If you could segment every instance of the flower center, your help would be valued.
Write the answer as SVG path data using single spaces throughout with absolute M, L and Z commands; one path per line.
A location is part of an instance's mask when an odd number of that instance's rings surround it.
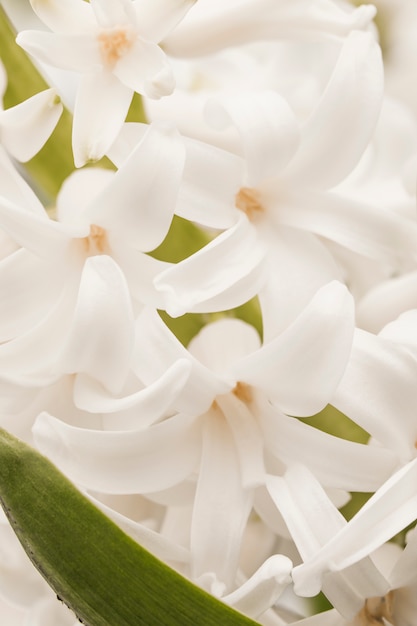
M 357 617 L 357 622 L 358 626 L 384 626 L 387 622 L 395 626 L 393 613 L 394 603 L 394 591 L 390 591 L 385 597 L 378 597 L 368 598 L 365 603 L 363 608 Z
M 100 52 L 104 65 L 109 67 L 113 67 L 121 57 L 125 55 L 131 48 L 134 42 L 134 36 L 130 29 L 123 27 L 116 27 L 111 29 L 102 30 L 98 36 L 98 40 Z
M 95 224 L 90 225 L 90 232 L 88 236 L 81 239 L 82 247 L 87 256 L 93 256 L 103 254 L 109 254 L 110 248 L 107 236 L 106 230 Z
M 246 214 L 251 221 L 256 220 L 265 210 L 261 202 L 261 193 L 256 189 L 248 187 L 242 187 L 236 195 L 235 198 L 235 206 Z
M 245 404 L 249 404 L 252 400 L 252 393 L 250 387 L 246 384 L 238 381 L 235 387 L 232 392 L 235 396 Z

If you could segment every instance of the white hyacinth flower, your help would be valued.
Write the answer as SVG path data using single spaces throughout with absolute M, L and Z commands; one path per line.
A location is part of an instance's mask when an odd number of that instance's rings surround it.
M 160 0 L 150 3 L 143 0 L 93 0 L 89 3 L 79 0 L 56 0 L 50 1 L 34 0 L 30 3 L 38 16 L 53 32 L 23 31 L 18 34 L 17 41 L 24 49 L 41 61 L 65 70 L 72 70 L 82 74 L 75 103 L 73 130 L 73 144 L 74 160 L 77 167 L 101 158 L 115 139 L 124 121 L 134 92 L 145 93 L 150 97 L 159 98 L 170 94 L 174 88 L 174 78 L 165 54 L 158 44 L 180 21 L 196 0 Z

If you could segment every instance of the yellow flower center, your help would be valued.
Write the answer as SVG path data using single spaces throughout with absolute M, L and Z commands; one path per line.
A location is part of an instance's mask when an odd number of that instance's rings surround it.
M 248 187 L 242 187 L 236 195 L 235 198 L 235 206 L 246 214 L 251 221 L 256 220 L 265 210 L 261 202 L 261 193 L 256 189 Z
M 106 230 L 99 226 L 94 224 L 90 225 L 90 232 L 88 236 L 81 239 L 82 247 L 83 250 L 87 256 L 93 256 L 103 254 L 110 254 L 110 248 L 107 236 Z
M 246 384 L 238 381 L 232 393 L 240 400 L 244 403 L 246 404 L 250 404 L 252 400 L 252 393 L 250 387 Z
M 125 27 L 116 27 L 111 29 L 102 30 L 98 36 L 98 41 L 101 55 L 104 65 L 111 68 L 116 64 L 119 59 L 125 55 L 131 48 L 134 42 L 134 36 L 131 30 Z
M 393 613 L 394 605 L 394 591 L 390 591 L 385 597 L 375 597 L 367 599 L 363 608 L 358 615 L 354 623 L 358 626 L 384 626 L 387 622 L 393 626 L 395 626 Z

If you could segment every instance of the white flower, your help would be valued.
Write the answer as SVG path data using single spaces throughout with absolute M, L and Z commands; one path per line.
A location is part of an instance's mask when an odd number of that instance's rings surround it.
M 154 288 L 152 282 L 155 274 L 167 266 L 145 254 L 162 243 L 170 226 L 183 167 L 183 147 L 175 132 L 171 128 L 151 126 L 129 159 L 117 173 L 94 169 L 78 172 L 65 183 L 58 200 L 58 222 L 50 218 L 34 194 L 5 159 L 0 168 L 0 181 L 4 179 L 3 194 L 0 198 L 0 227 L 21 247 L 4 259 L 0 266 L 0 288 L 8 292 L 8 299 L 2 299 L 0 335 L 3 342 L 25 335 L 20 353 L 24 361 L 23 370 L 27 369 L 28 362 L 24 355 L 23 345 L 36 345 L 37 341 L 46 341 L 53 350 L 52 331 L 48 342 L 48 327 L 52 328 L 54 320 L 63 331 L 69 312 L 73 309 L 84 264 L 88 258 L 110 255 L 120 267 L 127 281 L 128 299 L 132 298 L 136 311 L 145 303 L 163 306 L 163 301 Z M 0 353 L 5 350 L 10 355 L 20 342 L 0 345 Z M 14 367 L 9 361 L 8 372 L 14 371 Z
M 316 583 L 317 572 L 321 567 L 322 589 L 337 610 L 323 616 L 323 623 L 338 626 L 360 626 L 364 624 L 382 623 L 403 626 L 415 622 L 409 622 L 410 616 L 414 618 L 416 577 L 415 568 L 415 557 L 417 545 L 417 532 L 410 532 L 406 548 L 402 552 L 398 546 L 383 544 L 388 538 L 406 526 L 415 515 L 416 499 L 413 488 L 416 472 L 416 462 L 414 461 L 388 480 L 350 522 L 346 521 L 326 495 L 313 475 L 303 466 L 293 466 L 288 469 L 284 478 L 272 477 L 268 480 L 268 489 L 285 519 L 289 529 L 305 563 L 296 567 L 292 572 L 296 590 L 304 595 L 311 582 Z M 314 617 L 296 622 L 297 626 L 311 626 L 318 623 Z M 345 564 L 341 566 L 339 549 L 343 556 Z M 312 588 L 306 593 L 314 593 Z
M 150 3 L 143 0 L 93 0 L 89 3 L 79 0 L 33 0 L 31 3 L 36 13 L 53 32 L 21 31 L 16 40 L 22 47 L 41 61 L 63 69 L 76 71 L 82 74 L 75 105 L 73 132 L 73 148 L 75 164 L 78 168 L 88 161 L 100 160 L 117 135 L 125 118 L 134 92 L 144 93 L 155 98 L 170 94 L 174 87 L 174 80 L 166 56 L 158 44 L 167 33 L 174 28 L 196 0 L 162 0 Z
M 389 471 L 392 461 L 389 453 L 332 437 L 287 415 L 311 415 L 326 406 L 343 371 L 349 354 L 353 322 L 350 296 L 341 284 L 331 284 L 320 291 L 301 315 L 279 337 L 260 347 L 256 330 L 237 320 L 221 320 L 206 327 L 192 343 L 188 352 L 168 330 L 155 311 L 146 310 L 138 317 L 136 339 L 137 345 L 133 368 L 139 379 L 152 386 L 183 360 L 191 366 L 176 396 L 165 386 L 172 411 L 164 418 L 147 424 L 142 421 L 140 403 L 137 414 L 137 427 L 132 424 L 127 431 L 102 430 L 73 426 L 43 412 L 36 420 L 33 431 L 37 446 L 76 482 L 94 490 L 115 493 L 170 493 L 185 492 L 193 509 L 190 535 L 191 577 L 198 581 L 211 572 L 229 591 L 235 579 L 243 532 L 252 508 L 255 489 L 263 484 L 266 473 L 265 463 L 277 470 L 296 459 L 305 461 L 328 486 L 346 489 L 374 488 L 380 484 Z M 93 412 L 107 403 L 110 413 L 112 402 L 97 386 L 92 397 L 89 383 L 80 378 L 75 390 L 76 405 Z M 370 464 L 374 470 L 364 482 L 363 473 Z M 194 471 L 197 475 L 196 492 L 193 496 Z

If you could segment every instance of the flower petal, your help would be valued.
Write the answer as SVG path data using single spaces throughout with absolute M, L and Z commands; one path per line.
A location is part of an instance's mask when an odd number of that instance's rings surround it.
M 404 462 L 414 457 L 417 432 L 414 408 L 417 402 L 416 373 L 417 362 L 406 349 L 381 337 L 356 329 L 350 360 L 340 384 L 332 400 L 333 405 L 352 419 L 387 448 L 393 450 Z
M 229 372 L 230 366 L 240 359 L 260 348 L 260 340 L 259 335 L 254 327 L 241 320 L 234 318 L 223 318 L 206 325 L 201 330 L 191 341 L 188 346 L 190 353 L 208 368 L 223 378 L 227 378 Z M 232 379 L 232 382 L 237 382 Z
M 176 214 L 187 219 L 211 228 L 222 229 L 231 227 L 237 220 L 239 213 L 235 205 L 235 197 L 243 184 L 244 176 L 244 163 L 241 158 L 229 152 L 203 142 L 183 137 L 186 148 L 186 157 L 183 180 L 179 193 Z
M 56 258 L 65 257 L 65 250 L 70 243 L 73 237 L 81 237 L 89 234 L 83 229 L 61 224 L 52 220 L 47 217 L 46 212 L 40 215 L 21 208 L 5 198 L 0 197 L 0 227 L 21 246 L 25 248 L 30 252 L 42 259 L 46 259 L 51 256 Z
M 65 70 L 74 70 L 80 72 L 89 74 L 93 70 L 99 70 L 102 64 L 102 60 L 100 56 L 99 47 L 93 35 L 89 33 L 80 33 L 67 35 L 31 30 L 20 31 L 16 38 L 16 42 L 27 52 L 43 63 Z
M 61 355 L 61 370 L 66 373 L 86 373 L 104 385 L 109 390 L 117 393 L 125 382 L 129 368 L 134 336 L 133 315 L 128 288 L 123 274 L 111 257 L 104 255 L 89 257 L 85 263 L 81 278 L 78 297 L 71 326 L 67 332 L 66 345 Z
M 62 33 L 78 32 L 82 29 L 87 29 L 94 24 L 93 14 L 90 7 L 82 0 L 48 0 L 46 3 L 45 0 L 30 0 L 30 4 L 35 12 L 39 17 L 51 30 Z
M 189 380 L 180 396 L 176 401 L 177 409 L 193 415 L 198 415 L 207 411 L 216 396 L 230 391 L 230 385 L 218 377 L 191 355 L 164 323 L 156 311 L 147 307 L 138 317 L 136 325 L 136 342 L 133 368 L 137 376 L 146 384 L 150 384 L 163 375 L 167 369 L 179 360 L 186 359 L 193 364 Z
M 397 458 L 386 449 L 357 443 L 336 437 L 311 426 L 307 422 L 283 415 L 256 393 L 256 408 L 253 409 L 259 420 L 266 448 L 278 459 L 288 465 L 298 462 L 306 465 L 326 488 L 335 488 L 350 491 L 373 492 L 392 474 L 397 465 Z
M 134 6 L 136 13 L 138 23 L 140 26 L 142 34 L 145 38 L 151 41 L 158 42 L 170 32 L 183 18 L 192 6 L 195 4 L 196 0 L 153 0 L 152 5 L 142 0 L 136 2 Z
M 150 98 L 158 99 L 169 95 L 174 91 L 175 83 L 171 67 L 165 54 L 159 46 L 144 39 L 137 38 L 127 52 L 117 61 L 112 70 L 114 75 L 127 87 L 139 93 L 144 94 Z
M 287 164 L 297 150 L 300 138 L 297 120 L 287 101 L 277 93 L 273 91 L 241 93 L 236 96 L 231 96 L 209 100 L 206 108 L 208 120 L 216 129 L 221 130 L 233 124 L 239 132 L 246 165 L 246 184 L 252 187 L 273 175 L 276 176 Z
M 119 432 L 93 430 L 73 427 L 43 412 L 37 419 L 33 428 L 33 433 L 36 444 L 40 451 L 51 459 L 70 479 L 86 488 L 105 493 L 120 494 L 158 492 L 175 485 L 183 480 L 195 470 L 200 456 L 200 425 L 198 421 L 188 416 L 178 415 L 144 430 Z
M 263 281 L 265 249 L 257 238 L 256 231 L 243 214 L 235 225 L 228 229 L 196 253 L 160 274 L 155 280 L 155 287 L 166 295 L 166 310 L 173 318 L 188 312 L 210 312 L 231 309 L 249 300 L 258 293 Z M 211 272 L 207 272 L 207 267 L 213 268 Z
M 0 343 L 7 341 L 27 332 L 34 326 L 39 323 L 58 298 L 62 288 L 62 274 L 57 273 L 54 265 L 42 260 L 23 249 L 19 249 L 0 262 L 0 292 L 8 296 L 0 299 Z
M 144 427 L 151 424 L 162 417 L 172 405 L 178 395 L 189 378 L 191 367 L 190 362 L 184 359 L 178 361 L 171 366 L 161 378 L 144 388 L 139 390 L 132 394 L 121 397 L 115 397 L 107 393 L 105 389 L 94 380 L 78 375 L 74 387 L 74 402 L 78 408 L 95 413 L 110 413 L 127 410 L 135 406 L 137 415 L 135 429 L 139 426 Z M 124 424 L 123 429 L 127 429 L 122 417 L 120 421 Z M 123 430 L 120 426 L 117 430 Z
M 268 342 L 274 337 L 285 330 L 304 309 L 318 290 L 330 281 L 342 279 L 342 273 L 331 254 L 318 238 L 310 233 L 294 229 L 281 224 L 276 226 L 266 223 L 262 228 L 262 237 L 268 245 L 268 254 L 266 260 L 266 280 L 259 293 L 259 299 L 262 311 L 263 331 L 264 342 Z
M 222 597 L 222 601 L 244 614 L 252 618 L 256 619 L 269 608 L 273 606 L 290 582 L 291 578 L 290 574 L 292 567 L 292 562 L 286 557 L 282 555 L 273 555 L 267 559 L 249 579 L 235 591 L 227 595 Z
M 148 550 L 158 558 L 164 561 L 181 562 L 187 562 L 189 559 L 189 551 L 185 548 L 171 541 L 163 535 L 154 531 L 146 526 L 123 515 L 106 505 L 99 500 L 91 496 L 91 494 L 85 493 L 83 494 L 98 508 L 102 511 L 120 527 L 127 534 L 143 547 Z
M 73 126 L 73 146 L 74 160 L 76 167 L 81 167 L 89 161 L 99 160 L 104 155 L 115 139 L 122 126 L 128 111 L 133 94 L 132 90 L 124 85 L 110 72 L 104 70 L 83 75 L 80 82 L 75 103 Z
M 277 477 L 270 477 L 266 483 L 271 496 L 283 515 L 299 551 L 305 561 L 315 557 L 316 553 L 340 531 L 345 528 L 346 522 L 342 515 L 332 503 L 320 485 L 307 469 L 301 465 L 294 465 L 288 469 L 284 479 Z M 360 609 L 366 597 L 384 595 L 389 589 L 389 584 L 370 559 L 366 558 L 348 570 L 327 575 L 323 581 L 323 591 L 335 606 L 345 617 L 353 618 Z
M 252 503 L 251 490 L 244 490 L 241 483 L 239 464 L 233 439 L 222 414 L 217 410 L 211 408 L 204 421 L 202 458 L 194 503 L 191 534 L 191 558 L 192 576 L 194 580 L 208 573 L 213 573 L 218 581 L 228 589 L 232 586 L 235 578 L 243 533 Z
M 164 239 L 170 227 L 182 174 L 185 155 L 184 147 L 176 130 L 170 126 L 162 124 L 152 124 L 142 140 L 121 167 L 101 194 L 95 197 L 88 209 L 88 214 L 92 222 L 96 222 L 123 238 L 124 242 L 144 252 L 155 249 Z
M 312 415 L 323 409 L 328 403 L 345 369 L 352 345 L 354 326 L 353 299 L 345 286 L 340 283 L 333 281 L 319 290 L 304 310 L 284 332 L 244 359 L 232 369 L 237 379 L 264 391 L 268 396 L 284 413 L 301 417 Z
M 354 31 L 346 38 L 333 73 L 321 99 L 302 130 L 300 148 L 286 173 L 289 179 L 295 182 L 301 180 L 306 187 L 321 188 L 332 187 L 345 178 L 359 161 L 372 136 L 379 115 L 383 93 L 383 67 L 380 49 L 373 34 L 369 32 Z
M 322 576 L 326 570 L 340 571 L 352 565 L 368 555 L 416 519 L 417 513 L 417 496 L 415 487 L 417 479 L 417 459 L 414 459 L 393 475 L 371 498 L 350 521 L 345 527 L 341 530 L 315 554 L 313 558 L 292 570 L 296 593 L 309 596 L 314 595 L 320 590 Z
M 314 40 L 345 36 L 350 30 L 366 28 L 375 16 L 376 10 L 374 6 L 370 5 L 349 10 L 330 0 L 321 1 L 318 5 L 307 0 L 292 0 L 290 5 L 284 0 L 253 0 L 249 2 L 240 0 L 229 3 L 199 0 L 196 6 L 178 27 L 164 41 L 164 47 L 169 54 L 181 56 L 205 55 L 227 47 L 258 40 L 269 40 L 278 38 Z
M 0 146 L 0 181 L 1 195 L 17 205 L 25 208 L 31 213 L 37 214 L 46 217 L 46 212 L 44 208 L 34 192 L 26 181 L 22 177 L 12 163 L 2 146 Z
M 39 93 L 23 102 L 0 113 L 0 132 L 2 144 L 17 160 L 24 162 L 32 158 L 42 147 L 53 131 L 63 110 L 63 106 L 55 89 L 49 89 Z
M 381 210 L 381 207 L 363 203 L 340 195 L 336 192 L 323 192 L 311 191 L 291 191 L 286 198 L 286 202 L 279 206 L 278 210 L 280 218 L 284 224 L 315 233 L 362 255 L 397 264 L 402 260 L 416 257 L 417 241 L 417 226 L 416 222 L 389 210 Z

